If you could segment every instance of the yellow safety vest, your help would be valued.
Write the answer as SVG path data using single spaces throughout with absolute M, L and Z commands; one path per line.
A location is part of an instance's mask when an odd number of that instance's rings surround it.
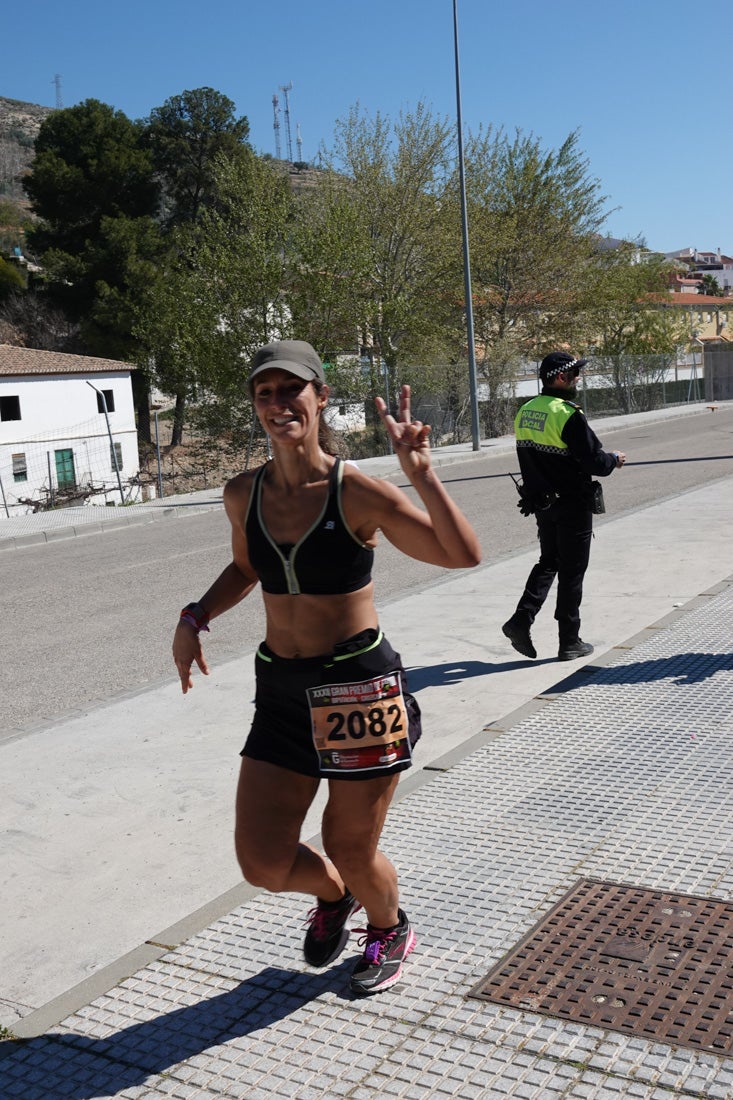
M 566 453 L 569 449 L 562 438 L 562 433 L 568 420 L 578 409 L 577 405 L 559 397 L 544 395 L 540 395 L 520 407 L 515 419 L 515 433 L 517 445 L 555 453 Z

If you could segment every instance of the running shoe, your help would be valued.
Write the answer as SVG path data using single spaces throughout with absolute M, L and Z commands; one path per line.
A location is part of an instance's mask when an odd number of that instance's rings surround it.
M 348 890 L 339 902 L 329 903 L 318 899 L 318 904 L 307 914 L 308 929 L 304 943 L 304 956 L 307 963 L 315 967 L 323 967 L 333 961 L 343 950 L 349 937 L 349 931 L 345 926 L 349 918 L 362 906 Z
M 364 954 L 355 967 L 351 979 L 351 990 L 356 994 L 364 995 L 379 992 L 395 984 L 401 976 L 403 961 L 415 946 L 416 938 L 404 911 L 398 910 L 400 921 L 398 925 L 388 930 L 375 928 L 370 925 L 360 931 L 365 934 L 359 945 L 364 947 Z

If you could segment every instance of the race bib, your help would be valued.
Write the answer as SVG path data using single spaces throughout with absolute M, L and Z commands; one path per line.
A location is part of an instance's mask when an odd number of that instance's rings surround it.
M 375 770 L 411 760 L 411 747 L 408 732 L 408 718 L 399 675 L 395 672 L 356 683 L 336 684 L 307 689 L 314 745 L 318 755 L 322 772 L 336 775 L 350 772 Z

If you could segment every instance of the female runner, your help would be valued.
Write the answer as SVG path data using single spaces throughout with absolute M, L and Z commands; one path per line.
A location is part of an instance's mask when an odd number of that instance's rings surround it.
M 397 486 L 368 476 L 336 457 L 323 416 L 329 392 L 321 360 L 309 343 L 289 339 L 269 344 L 255 353 L 248 380 L 257 416 L 271 441 L 272 459 L 231 479 L 224 489 L 224 504 L 232 529 L 232 560 L 201 599 L 183 609 L 172 646 L 184 694 L 193 686 L 192 665 L 209 674 L 199 635 L 211 620 L 238 604 L 260 583 L 266 612 L 266 636 L 255 657 L 256 693 L 254 721 L 244 747 L 236 803 L 235 851 L 246 881 L 274 892 L 292 891 L 315 896 L 303 952 L 309 965 L 326 966 L 341 953 L 348 938 L 347 921 L 360 906 L 365 910 L 364 951 L 350 979 L 353 993 L 370 995 L 398 981 L 404 960 L 415 944 L 415 935 L 399 902 L 396 870 L 377 845 L 401 770 L 410 767 L 413 747 L 420 735 L 420 710 L 408 690 L 402 662 L 379 628 L 370 573 L 378 531 L 409 557 L 445 568 L 467 568 L 480 562 L 480 548 L 472 527 L 448 495 L 432 467 L 428 426 L 410 419 L 410 387 L 402 387 L 398 420 L 389 415 L 381 397 L 375 401 L 404 471 L 425 509 L 418 508 Z M 300 841 L 301 827 L 322 778 L 328 781 L 328 799 L 322 818 L 322 853 Z

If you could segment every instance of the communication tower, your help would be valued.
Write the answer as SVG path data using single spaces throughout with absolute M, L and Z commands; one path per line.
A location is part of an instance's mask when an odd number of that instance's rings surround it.
M 278 94 L 273 94 L 272 99 L 274 118 L 273 124 L 275 139 L 275 153 L 277 160 L 281 159 L 280 125 L 279 116 L 280 112 Z
M 302 140 L 299 122 L 296 126 L 296 142 L 298 153 L 298 161 L 302 162 L 303 159 L 302 154 Z
M 56 73 L 51 83 L 55 84 L 56 93 L 55 97 L 56 101 L 56 109 L 63 109 L 63 104 L 61 90 L 61 76 Z
M 284 112 L 287 144 L 288 158 L 291 163 L 293 160 L 292 143 L 290 123 L 289 94 L 293 87 L 292 81 L 286 85 L 280 86 L 280 90 L 284 93 L 285 101 L 285 108 Z

